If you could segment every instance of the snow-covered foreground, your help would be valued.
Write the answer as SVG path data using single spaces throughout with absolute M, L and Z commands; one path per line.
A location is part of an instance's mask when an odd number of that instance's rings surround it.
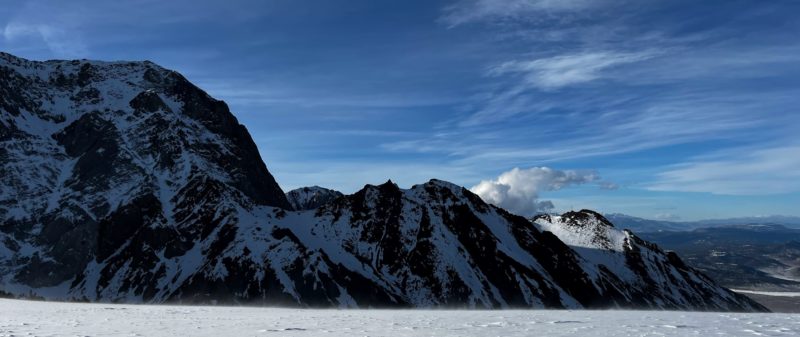
M 651 335 L 684 336 L 692 335 L 705 336 L 719 335 L 746 336 L 795 336 L 800 334 L 800 315 L 780 314 L 746 314 L 646 311 L 554 311 L 550 310 L 478 311 L 432 310 L 326 310 L 193 306 L 167 306 L 92 304 L 25 301 L 0 299 L 0 336 L 32 335 L 37 336 L 256 336 L 533 336 L 558 336 L 575 335 L 598 336 L 634 336 Z
M 756 291 L 746 290 L 734 289 L 730 289 L 735 292 L 745 294 L 752 294 L 769 296 L 784 297 L 800 297 L 800 292 L 778 292 Z

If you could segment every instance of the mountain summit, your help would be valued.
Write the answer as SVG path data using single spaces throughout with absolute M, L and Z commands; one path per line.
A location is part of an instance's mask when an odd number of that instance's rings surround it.
M 308 210 L 317 208 L 338 198 L 344 196 L 341 192 L 317 186 L 313 186 L 311 187 L 304 187 L 293 190 L 286 193 L 287 198 L 292 206 L 294 210 Z
M 486 203 L 465 188 L 436 179 L 404 190 L 391 182 L 376 186 L 368 185 L 353 195 L 317 198 L 315 193 L 290 193 L 291 204 L 268 171 L 246 129 L 237 122 L 224 103 L 212 98 L 177 73 L 146 62 L 53 61 L 33 62 L 0 53 L 0 245 L 0 292 L 16 296 L 34 296 L 52 299 L 153 303 L 174 302 L 359 307 L 616 308 L 642 308 L 745 311 L 765 308 L 722 287 L 683 262 L 678 257 L 617 228 L 596 212 L 582 211 L 528 220 Z

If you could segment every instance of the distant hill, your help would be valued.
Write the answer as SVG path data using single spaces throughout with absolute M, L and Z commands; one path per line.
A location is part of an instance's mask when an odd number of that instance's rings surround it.
M 646 219 L 618 213 L 604 214 L 607 219 L 619 227 L 631 230 L 637 233 L 655 232 L 662 231 L 687 231 L 700 228 L 717 227 L 721 226 L 734 225 L 765 224 L 776 224 L 785 226 L 789 228 L 800 229 L 800 217 L 788 216 L 739 217 L 739 218 L 716 219 L 693 221 L 670 221 Z

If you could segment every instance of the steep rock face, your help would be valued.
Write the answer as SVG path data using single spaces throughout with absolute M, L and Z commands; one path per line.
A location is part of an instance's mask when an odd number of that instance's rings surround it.
M 487 204 L 466 189 L 437 179 L 405 190 L 392 183 L 366 187 L 355 194 L 328 199 L 296 198 L 296 212 L 267 170 L 247 132 L 228 111 L 224 103 L 215 100 L 177 74 L 150 63 L 67 61 L 31 62 L 0 53 L 0 244 L 0 293 L 70 300 L 137 302 L 233 303 L 355 307 L 600 308 L 618 307 L 709 310 L 764 310 L 758 305 L 719 286 L 672 255 L 615 227 L 590 210 L 528 220 Z
M 261 160 L 255 145 L 244 127 L 239 124 L 223 102 L 215 100 L 177 73 L 148 62 L 55 61 L 35 62 L 0 53 L 0 189 L 0 253 L 0 275 L 5 286 L 24 293 L 28 287 L 36 288 L 61 286 L 82 272 L 86 265 L 107 256 L 132 235 L 153 230 L 166 242 L 195 242 L 200 234 L 198 228 L 213 226 L 217 212 L 262 205 L 291 208 L 283 193 Z M 218 195 L 231 196 L 223 200 Z
M 294 210 L 308 210 L 315 209 L 334 200 L 334 199 L 344 196 L 341 192 L 317 186 L 313 186 L 311 187 L 304 187 L 293 190 L 286 193 L 287 198 Z

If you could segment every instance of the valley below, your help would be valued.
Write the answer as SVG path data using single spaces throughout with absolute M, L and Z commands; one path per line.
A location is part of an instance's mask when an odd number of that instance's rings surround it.
M 721 225 L 714 227 L 701 228 L 690 230 L 678 230 L 655 232 L 639 232 L 642 237 L 655 243 L 665 249 L 674 251 L 686 259 L 686 263 L 700 270 L 722 285 L 751 298 L 775 312 L 800 312 L 800 271 L 800 230 L 789 224 L 735 224 Z

